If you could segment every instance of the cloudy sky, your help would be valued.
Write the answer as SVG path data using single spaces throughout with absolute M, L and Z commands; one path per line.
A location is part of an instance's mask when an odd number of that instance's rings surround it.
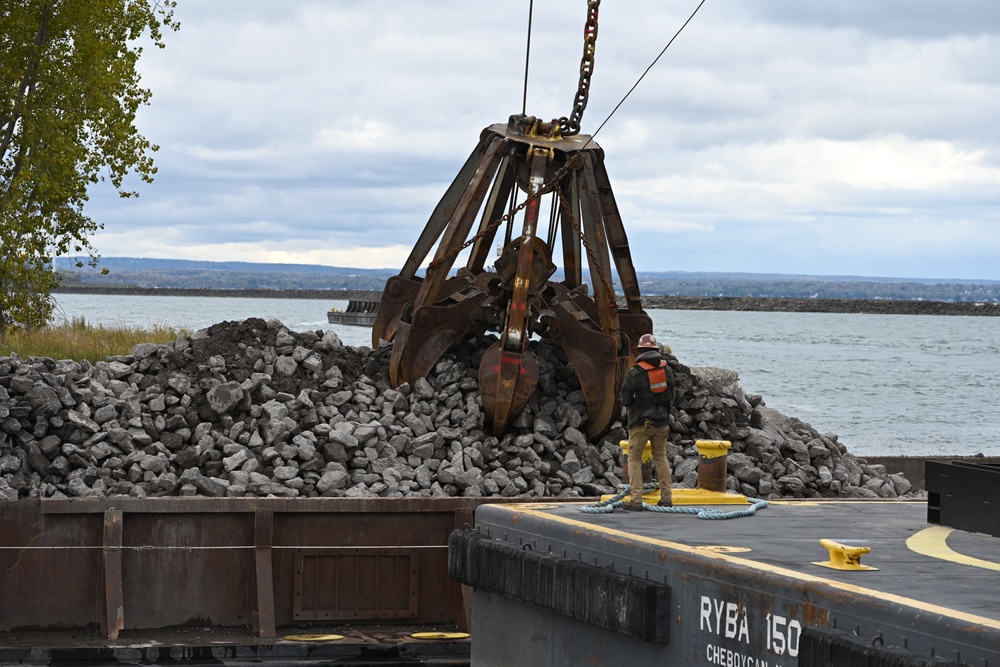
M 711 271 L 1000 280 L 1000 4 L 995 0 L 709 0 L 598 135 L 639 271 Z M 400 267 L 434 207 L 474 146 L 482 129 L 522 110 L 528 0 L 483 3 L 454 0 L 179 0 L 180 32 L 168 35 L 166 50 L 146 48 L 140 70 L 154 97 L 139 119 L 140 129 L 157 145 L 155 184 L 134 183 L 140 199 L 122 200 L 95 191 L 88 212 L 106 227 L 93 241 L 103 255 L 303 263 L 372 268 Z M 698 0 L 603 0 L 595 67 L 583 132 L 593 134 L 698 5 Z M 584 0 L 535 0 L 526 112 L 546 119 L 570 114 L 577 83 L 586 6 Z

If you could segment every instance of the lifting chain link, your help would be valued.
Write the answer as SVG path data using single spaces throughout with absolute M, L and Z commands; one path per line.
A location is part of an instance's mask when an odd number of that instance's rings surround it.
M 507 221 L 511 219 L 529 203 L 534 198 L 529 198 L 513 210 L 494 221 L 474 236 L 469 238 L 466 242 L 445 254 L 439 258 L 435 259 L 428 264 L 428 270 L 435 269 L 442 264 L 453 259 L 464 250 L 468 248 Z
M 584 31 L 584 46 L 580 69 L 580 76 L 572 113 L 568 118 L 564 116 L 554 120 L 553 124 L 558 122 L 562 136 L 572 136 L 580 133 L 582 117 L 588 103 L 590 82 L 594 67 L 595 51 L 598 28 L 598 13 L 600 0 L 588 0 L 588 16 Z

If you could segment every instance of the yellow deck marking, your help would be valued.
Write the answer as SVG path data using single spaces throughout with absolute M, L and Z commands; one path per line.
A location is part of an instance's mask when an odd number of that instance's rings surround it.
M 672 495 L 673 506 L 690 505 L 750 505 L 749 499 L 744 495 L 733 492 L 718 492 L 695 488 L 673 488 Z M 649 504 L 656 505 L 660 498 L 660 489 L 644 492 L 641 499 Z M 601 496 L 601 500 L 605 502 L 616 496 L 609 494 Z M 531 509 L 538 509 L 538 504 L 523 504 L 522 508 L 526 506 Z M 627 494 L 623 500 L 627 501 L 631 499 L 631 494 Z
M 955 529 L 942 526 L 934 526 L 925 529 L 911 536 L 906 543 L 911 550 L 922 555 L 980 568 L 1000 571 L 1000 563 L 998 563 L 964 555 L 954 551 L 946 543 L 947 538 Z
M 800 507 L 811 507 L 820 505 L 820 503 L 815 501 L 781 500 L 767 500 L 769 505 L 797 506 Z
M 638 542 L 642 542 L 678 552 L 716 560 L 771 573 L 804 582 L 826 585 L 832 588 L 876 598 L 880 600 L 917 608 L 929 612 L 998 630 L 1000 630 L 1000 621 L 887 592 L 832 580 L 784 568 L 721 553 L 706 552 L 685 544 L 647 537 L 570 518 L 520 508 L 516 505 L 491 505 L 494 509 L 534 516 L 539 519 L 561 523 L 578 528 Z
M 286 635 L 283 639 L 291 641 L 338 641 L 344 639 L 344 636 L 335 634 L 299 634 L 295 635 Z
M 409 635 L 413 638 L 422 639 L 437 639 L 442 640 L 449 639 L 453 640 L 458 639 L 465 639 L 470 638 L 471 634 L 462 632 L 419 632 Z

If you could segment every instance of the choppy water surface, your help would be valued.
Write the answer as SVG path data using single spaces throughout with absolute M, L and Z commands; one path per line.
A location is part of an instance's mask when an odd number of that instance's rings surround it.
M 853 453 L 863 455 L 1000 455 L 1000 322 L 988 317 L 969 317 L 652 310 L 655 333 L 688 366 L 716 366 L 737 371 L 744 391 L 762 395 L 768 406 L 806 421 L 822 432 L 835 432 Z M 326 311 L 331 307 L 345 308 L 346 302 L 309 300 L 141 296 L 57 295 L 60 318 L 84 317 L 88 322 L 140 326 L 159 324 L 196 329 L 227 320 L 242 320 L 250 317 L 277 318 L 292 330 L 334 329 L 347 345 L 370 345 L 370 329 L 327 324 Z
M 1000 322 L 988 317 L 964 317 L 791 313 L 653 311 L 655 330 L 687 365 L 712 365 L 737 370 L 744 390 L 763 395 L 768 405 L 810 423 L 820 431 L 837 433 L 854 453 L 873 455 L 1000 455 Z

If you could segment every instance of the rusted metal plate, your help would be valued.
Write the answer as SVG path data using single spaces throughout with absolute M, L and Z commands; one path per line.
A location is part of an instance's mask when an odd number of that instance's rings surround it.
M 379 597 L 352 601 L 353 608 L 383 622 L 393 622 L 381 600 L 402 590 L 406 603 L 396 603 L 395 620 L 412 624 L 466 625 L 466 609 L 459 585 L 447 579 L 447 544 L 450 531 L 472 523 L 475 507 L 498 499 L 455 498 L 373 499 L 316 498 L 302 499 L 260 498 L 110 498 L 0 503 L 0 633 L 39 631 L 62 637 L 72 631 L 101 631 L 107 642 L 119 632 L 121 636 L 167 628 L 239 628 L 261 639 L 275 636 L 283 626 L 331 623 L 333 616 L 314 621 L 295 616 L 296 552 L 305 557 L 335 552 L 407 554 L 406 576 L 397 584 L 379 574 L 363 587 L 363 595 Z M 315 604 L 302 608 L 318 614 L 325 610 L 325 588 Z
M 102 632 L 111 639 L 116 639 L 124 626 L 124 610 L 122 576 L 122 511 L 115 509 L 110 509 L 104 513 L 104 551 L 103 555 L 104 575 L 104 613 L 102 617 Z
M 123 579 L 125 591 L 126 627 L 144 629 L 180 625 L 250 625 L 246 614 L 248 592 L 253 585 L 256 570 L 254 562 L 254 513 L 216 514 L 178 514 L 169 515 L 125 514 L 123 549 Z
M 295 581 L 293 615 L 294 620 L 342 620 L 359 622 L 392 619 L 414 619 L 418 612 L 419 551 L 415 549 L 381 548 L 344 548 L 315 550 L 295 549 Z
M 39 513 L 39 501 L 0 502 L 0 631 L 15 628 L 78 627 L 100 627 L 104 596 L 103 575 L 103 507 L 99 512 L 77 517 L 49 516 Z
M 420 548 L 420 566 L 417 575 L 419 590 L 440 592 L 439 594 L 419 596 L 417 618 L 426 623 L 452 623 L 462 612 L 456 583 L 447 579 L 447 542 L 450 531 L 459 526 L 454 505 L 442 513 L 420 512 L 336 513 L 327 514 L 319 525 L 309 514 L 281 514 L 275 526 L 274 543 L 275 601 L 278 626 L 297 621 L 293 613 L 296 565 L 295 560 L 296 549 L 313 550 L 331 547 L 355 548 L 359 547 Z M 387 509 L 395 509 L 391 503 L 382 506 Z

